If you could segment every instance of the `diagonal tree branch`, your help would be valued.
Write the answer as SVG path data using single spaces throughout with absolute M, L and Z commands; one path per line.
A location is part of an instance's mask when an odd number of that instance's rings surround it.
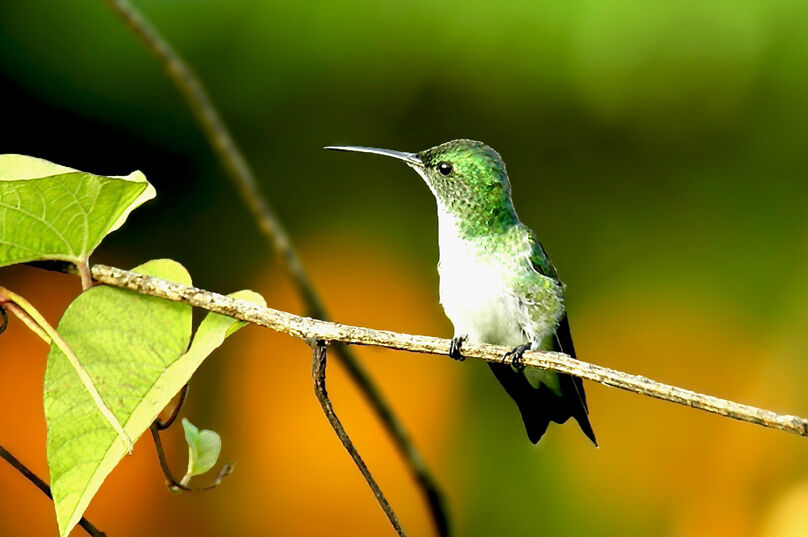
M 188 105 L 202 131 L 272 249 L 282 261 L 306 307 L 308 315 L 320 319 L 329 319 L 325 307 L 310 281 L 301 261 L 294 248 L 288 234 L 272 208 L 260 192 L 255 175 L 201 81 L 190 67 L 153 26 L 128 0 L 103 0 L 120 17 L 158 61 Z M 336 344 L 334 348 L 336 355 L 376 413 L 402 455 L 426 498 L 439 535 L 446 537 L 449 533 L 448 520 L 442 494 L 418 450 L 401 422 L 354 354 L 343 345 Z
M 41 478 L 32 471 L 1 445 L 0 446 L 0 458 L 4 459 L 40 490 L 44 494 L 52 500 L 52 496 L 50 488 Z M 90 522 L 85 518 L 82 517 L 78 523 L 91 537 L 106 537 L 105 533 L 99 530 Z
M 350 439 L 335 412 L 327 393 L 326 386 L 326 368 L 327 354 L 325 341 L 316 341 L 311 344 L 313 353 L 312 372 L 315 393 L 329 422 L 346 450 L 350 455 L 365 479 L 385 514 L 399 536 L 407 537 L 395 513 Z
M 104 265 L 96 265 L 91 268 L 93 277 L 100 282 L 145 294 L 188 304 L 282 332 L 307 341 L 341 342 L 346 344 L 369 345 L 421 353 L 449 355 L 450 340 L 346 325 L 299 316 L 208 291 Z M 781 414 L 660 383 L 645 377 L 622 372 L 574 359 L 563 353 L 544 351 L 527 351 L 522 359 L 524 365 L 570 374 L 605 385 L 702 410 L 727 417 L 793 433 L 802 436 L 808 436 L 808 420 L 797 416 Z M 505 355 L 510 349 L 502 346 L 466 343 L 463 347 L 464 356 L 493 362 L 506 363 Z

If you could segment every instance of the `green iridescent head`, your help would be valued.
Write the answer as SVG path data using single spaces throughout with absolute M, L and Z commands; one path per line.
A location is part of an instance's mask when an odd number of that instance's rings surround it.
M 470 235 L 503 231 L 515 223 L 517 219 L 511 198 L 510 184 L 503 161 L 497 152 L 481 142 L 462 139 L 451 141 L 417 153 L 409 153 L 376 148 L 353 146 L 330 146 L 325 149 L 361 152 L 379 154 L 402 160 L 419 173 L 436 197 L 440 211 L 454 218 L 461 232 Z

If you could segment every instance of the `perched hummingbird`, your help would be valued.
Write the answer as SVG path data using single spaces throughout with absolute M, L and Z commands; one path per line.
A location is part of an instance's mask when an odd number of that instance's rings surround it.
M 464 341 L 503 345 L 514 347 L 507 353 L 508 363 L 488 363 L 489 367 L 519 408 L 530 441 L 537 444 L 551 421 L 562 423 L 573 416 L 587 437 L 597 446 L 595 435 L 589 421 L 584 389 L 580 378 L 522 365 L 522 354 L 529 349 L 553 350 L 575 356 L 564 303 L 565 287 L 535 234 L 518 219 L 512 200 L 510 184 L 503 160 L 497 152 L 481 142 L 463 139 L 451 141 L 418 153 L 412 153 L 358 146 L 330 146 L 325 149 L 379 154 L 402 160 L 422 177 L 436 198 L 438 211 L 440 259 L 438 267 L 440 278 L 440 301 L 455 330 L 449 356 L 462 360 L 461 348 Z

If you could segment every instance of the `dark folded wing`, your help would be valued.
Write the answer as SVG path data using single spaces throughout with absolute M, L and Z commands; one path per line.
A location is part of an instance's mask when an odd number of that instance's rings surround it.
M 583 432 L 597 446 L 596 438 L 588 418 L 588 409 L 583 384 L 580 378 L 565 374 L 558 374 L 561 396 L 555 393 L 542 383 L 537 390 L 532 386 L 521 372 L 517 372 L 509 365 L 489 362 L 489 366 L 499 381 L 518 406 L 530 440 L 536 444 L 546 430 L 550 421 L 563 423 L 570 417 L 575 418 Z M 534 269 L 542 275 L 552 278 L 561 285 L 556 270 L 539 241 L 529 229 L 525 228 L 528 232 L 531 249 L 530 261 Z M 567 317 L 565 314 L 558 326 L 554 343 L 554 350 L 576 357 Z

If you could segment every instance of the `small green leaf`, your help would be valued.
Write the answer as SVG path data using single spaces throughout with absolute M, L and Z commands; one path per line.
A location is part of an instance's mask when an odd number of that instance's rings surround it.
M 186 487 L 191 477 L 201 475 L 207 472 L 216 464 L 221 450 L 221 438 L 217 432 L 210 430 L 200 430 L 192 424 L 184 417 L 182 422 L 189 450 L 187 471 L 180 484 Z
M 191 307 L 108 286 L 97 286 L 81 294 L 66 310 L 57 329 L 73 350 L 114 414 L 132 439 L 138 439 L 209 354 L 222 343 L 229 330 L 243 322 L 210 312 L 202 322 L 190 347 L 191 323 Z M 48 429 L 47 454 L 53 495 L 60 535 L 66 536 L 79 520 L 94 494 L 126 451 L 114 431 L 103 418 L 64 355 L 57 349 L 52 349 L 48 357 L 44 393 L 45 415 Z M 192 283 L 183 266 L 169 260 L 156 260 L 133 269 L 138 272 L 185 284 Z M 263 304 L 263 299 L 252 291 L 242 291 L 231 296 Z
M 85 260 L 107 234 L 121 226 L 133 209 L 155 196 L 155 191 L 141 172 L 137 171 L 125 177 L 96 175 L 75 170 L 37 158 L 12 154 L 2 154 L 0 158 L 0 266 L 38 260 L 59 260 L 78 264 Z

